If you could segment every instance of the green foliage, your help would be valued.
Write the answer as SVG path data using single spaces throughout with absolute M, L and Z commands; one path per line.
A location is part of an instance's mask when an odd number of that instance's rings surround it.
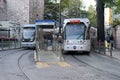
M 16 39 L 16 34 L 15 36 L 14 34 L 12 38 Z
M 52 2 L 50 1 L 52 0 L 45 0 L 45 4 L 44 15 L 44 19 L 50 19 L 59 20 L 59 3 L 54 3 L 57 1 L 55 0 Z
M 117 25 L 119 25 L 120 24 L 120 20 L 118 20 L 117 17 L 114 21 L 113 19 L 113 24 L 112 25 L 114 29 Z
M 66 7 L 68 10 L 69 6 L 69 0 L 63 0 L 61 1 L 61 5 L 62 9 L 61 7 L 62 10 L 63 12 Z
M 65 11 L 68 13 L 64 14 L 71 18 L 74 17 L 80 17 L 80 14 L 82 10 L 81 11 L 82 4 L 81 0 L 62 0 L 62 9 L 63 13 Z
M 63 13 L 64 12 L 66 16 L 70 18 L 77 17 L 77 18 L 82 17 L 86 17 L 87 13 L 84 9 L 83 11 L 82 8 L 83 8 L 81 0 L 61 0 L 61 13 Z M 57 0 L 45 0 L 45 6 L 44 15 L 44 19 L 50 19 L 59 20 L 59 16 L 60 10 L 59 11 L 60 3 L 57 3 Z
M 95 7 L 91 5 L 90 6 L 88 9 L 88 16 L 87 16 L 90 20 L 92 26 L 96 27 L 97 25 L 96 10 Z
M 116 6 L 115 10 L 115 14 L 119 14 L 120 12 L 120 0 L 116 0 L 116 4 L 115 8 Z
M 105 7 L 111 7 L 109 8 L 113 7 L 114 11 L 114 14 L 120 14 L 120 0 L 104 0 L 105 4 Z M 113 25 L 112 23 L 113 27 L 114 27 L 119 24 L 120 24 L 120 20 L 116 19 L 114 20 L 113 21 Z
M 120 0 L 104 0 L 105 6 L 106 7 L 111 7 L 109 8 L 114 7 L 115 7 L 114 13 L 116 14 L 120 13 Z
M 103 0 L 104 2 L 104 7 L 110 7 L 110 8 L 116 5 L 114 0 Z

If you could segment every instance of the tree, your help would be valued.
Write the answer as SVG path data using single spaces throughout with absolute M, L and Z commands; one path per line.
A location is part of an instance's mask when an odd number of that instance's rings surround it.
M 116 5 L 115 0 L 103 0 L 104 4 L 104 7 L 109 7 L 110 8 Z
M 88 9 L 88 15 L 87 16 L 90 20 L 92 26 L 97 27 L 97 20 L 96 15 L 96 11 L 94 6 L 90 5 Z
M 118 25 L 120 25 L 120 20 L 119 16 L 120 12 L 120 0 L 116 0 L 113 2 L 114 4 L 112 8 L 112 10 L 114 17 L 112 23 L 112 27 L 114 28 Z
M 119 20 L 116 18 L 115 18 L 112 25 L 114 29 L 117 25 L 120 25 L 120 20 Z
M 104 29 L 104 7 L 112 7 L 114 4 L 114 0 L 96 0 L 97 2 L 97 8 L 96 6 L 97 14 L 97 23 L 98 37 L 98 41 L 104 42 L 105 38 Z
M 120 0 L 116 0 L 115 5 L 116 9 L 115 7 L 115 14 L 120 14 Z
M 81 0 L 62 0 L 62 12 L 66 13 L 64 14 L 71 18 L 74 17 L 80 17 L 81 15 L 81 10 L 82 4 Z
M 105 38 L 104 29 L 104 1 L 102 0 L 97 0 L 97 5 L 96 9 L 97 13 L 97 32 L 98 32 L 97 36 L 98 36 L 97 40 L 100 42 L 104 42 Z
M 59 19 L 59 3 L 56 2 L 56 0 L 53 1 L 49 0 L 45 0 L 45 6 L 44 15 L 44 19 L 53 19 L 58 21 Z
M 81 14 L 87 13 L 83 10 L 81 10 L 82 6 L 83 8 L 81 0 L 60 0 L 59 1 L 61 1 L 61 13 L 64 13 L 67 17 L 71 18 L 72 17 L 80 17 L 83 15 Z M 58 20 L 59 18 L 59 12 L 60 14 L 59 10 L 60 4 L 59 2 L 58 4 L 58 0 L 50 0 L 45 0 L 45 9 L 44 13 L 45 11 L 44 15 L 44 19 L 53 19 Z

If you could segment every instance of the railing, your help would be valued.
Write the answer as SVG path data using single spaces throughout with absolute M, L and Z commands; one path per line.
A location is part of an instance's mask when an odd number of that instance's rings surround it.
M 21 43 L 18 39 L 6 38 L 0 38 L 0 50 L 4 50 L 11 49 L 20 48 L 21 47 Z
M 107 43 L 105 40 L 105 43 L 101 43 L 101 42 L 94 41 L 93 43 L 95 44 L 92 44 L 92 50 L 100 54 L 106 54 L 104 55 L 109 54 L 111 57 L 112 55 L 112 48 L 111 43 Z
M 55 54 L 56 52 L 57 58 L 58 56 L 60 61 L 64 61 L 62 54 L 62 50 L 61 52 L 62 48 L 62 43 L 58 41 L 54 41 L 53 46 L 53 51 Z

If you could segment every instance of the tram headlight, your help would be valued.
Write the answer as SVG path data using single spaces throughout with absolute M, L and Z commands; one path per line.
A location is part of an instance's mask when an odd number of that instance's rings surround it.
M 33 41 L 33 39 L 30 39 L 30 41 Z
M 33 38 L 30 38 L 30 41 L 33 41 Z

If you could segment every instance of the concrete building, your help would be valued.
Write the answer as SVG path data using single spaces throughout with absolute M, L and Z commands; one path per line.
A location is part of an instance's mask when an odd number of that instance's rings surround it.
M 113 18 L 112 13 L 112 9 L 110 8 L 105 8 L 105 28 L 109 28 L 111 26 L 112 22 L 112 16 Z
M 44 9 L 44 0 L 0 0 L 0 20 L 5 21 L 5 20 L 7 21 L 11 21 L 20 22 L 20 25 L 23 25 L 29 23 L 35 23 L 33 22 L 37 19 L 43 19 Z

